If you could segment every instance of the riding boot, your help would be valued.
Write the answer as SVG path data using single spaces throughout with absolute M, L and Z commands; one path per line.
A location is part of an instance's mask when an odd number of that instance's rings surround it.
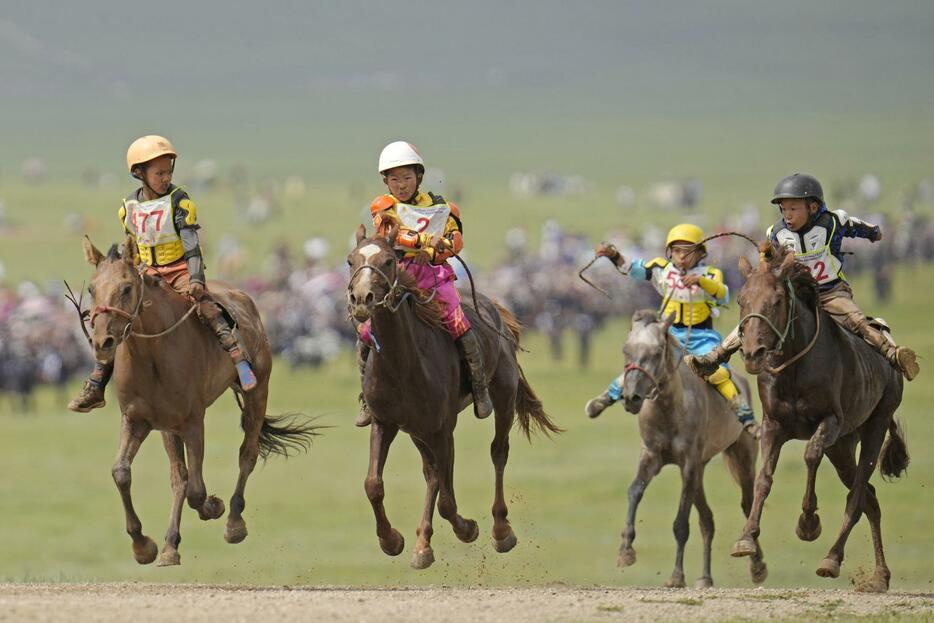
M 361 390 L 359 396 L 360 407 L 358 415 L 355 421 L 356 427 L 367 427 L 372 421 L 372 417 L 363 393 L 362 388 L 366 367 L 366 362 L 370 352 L 370 347 L 362 341 L 358 341 L 357 352 L 357 362 L 359 370 L 361 383 Z
M 106 364 L 95 361 L 95 366 L 90 376 L 86 381 L 78 396 L 69 403 L 67 408 L 75 412 L 86 413 L 93 409 L 105 406 L 105 395 L 104 390 L 112 375 L 114 367 L 113 362 Z
M 585 413 L 591 418 L 596 418 L 607 408 L 617 402 L 610 394 L 609 390 L 608 390 L 587 402 L 585 409 Z
M 692 371 L 698 376 L 705 379 L 715 373 L 720 365 L 729 361 L 730 357 L 741 347 L 741 341 L 738 334 L 738 330 L 734 329 L 728 336 L 709 352 L 703 355 L 698 356 L 694 355 L 685 355 L 684 361 Z
M 493 407 L 488 390 L 488 386 L 482 350 L 475 334 L 472 330 L 468 330 L 457 341 L 461 348 L 464 357 L 468 364 L 471 378 L 474 403 L 474 410 L 476 417 L 482 419 L 487 417 L 493 412 Z
M 245 391 L 249 391 L 256 387 L 258 381 L 250 364 L 243 354 L 244 350 L 234 334 L 233 328 L 219 306 L 212 301 L 205 299 L 200 302 L 199 310 L 201 318 L 215 334 L 220 344 L 230 355 L 235 365 L 238 374 L 238 378 L 241 388 Z
M 897 369 L 901 371 L 907 381 L 911 381 L 918 375 L 920 368 L 914 351 L 910 348 L 897 346 L 887 335 L 873 326 L 868 322 L 861 322 L 856 326 L 859 336 L 881 354 Z

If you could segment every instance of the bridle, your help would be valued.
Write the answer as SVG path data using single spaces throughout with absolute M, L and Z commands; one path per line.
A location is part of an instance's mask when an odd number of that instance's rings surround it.
M 777 337 L 778 341 L 774 349 L 770 350 L 767 354 L 771 355 L 782 351 L 787 338 L 794 339 L 794 331 L 793 324 L 796 318 L 795 312 L 797 303 L 797 297 L 791 280 L 787 278 L 784 281 L 785 289 L 788 295 L 788 307 L 787 314 L 788 318 L 784 330 L 780 332 L 771 319 L 762 314 L 753 312 L 742 317 L 738 325 L 740 340 L 743 336 L 742 326 L 751 318 L 757 318 L 764 321 Z M 820 305 L 815 309 L 816 325 L 815 333 L 808 345 L 801 351 L 775 369 L 768 365 L 766 370 L 772 374 L 779 373 L 808 353 L 816 343 L 820 330 Z
M 389 287 L 389 289 L 384 297 L 373 305 L 375 307 L 383 307 L 392 313 L 394 313 L 401 307 L 402 303 L 413 295 L 412 291 L 399 285 L 398 268 L 394 279 L 390 279 L 383 270 L 374 265 L 365 263 L 356 269 L 352 273 L 348 282 L 347 290 L 349 292 L 352 288 L 357 276 L 365 269 L 370 269 L 379 275 L 386 283 Z M 427 305 L 432 301 L 438 291 L 437 273 L 434 277 L 435 282 L 430 295 L 425 299 L 421 300 L 417 297 L 411 298 L 415 303 L 421 305 Z M 394 303 L 393 301 L 399 291 L 403 292 Z
M 654 400 L 659 396 L 662 384 L 665 380 L 659 382 L 655 376 L 641 365 L 629 361 L 624 367 L 623 380 L 625 383 L 625 378 L 630 372 L 635 371 L 643 373 L 652 383 L 653 387 L 649 395 L 644 398 L 647 400 Z M 662 357 L 663 367 L 666 366 L 669 359 L 669 345 L 670 337 L 667 330 L 664 331 L 665 344 Z

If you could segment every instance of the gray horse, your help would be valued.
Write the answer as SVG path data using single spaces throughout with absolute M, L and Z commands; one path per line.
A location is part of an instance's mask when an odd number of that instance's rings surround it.
M 703 575 L 696 582 L 697 588 L 711 587 L 711 545 L 714 533 L 713 515 L 705 497 L 703 478 L 707 463 L 717 454 L 722 452 L 729 470 L 742 490 L 742 510 L 748 518 L 753 498 L 758 444 L 751 435 L 745 434 L 728 404 L 714 388 L 680 364 L 680 347 L 669 333 L 672 318 L 661 321 L 653 310 L 641 310 L 634 313 L 631 329 L 623 348 L 626 361 L 623 383 L 622 399 L 626 410 L 638 416 L 642 447 L 636 475 L 628 491 L 629 507 L 618 560 L 620 568 L 635 564 L 636 556 L 632 545 L 635 537 L 635 514 L 646 487 L 663 466 L 673 463 L 681 469 L 682 491 L 673 529 L 677 544 L 675 567 L 665 586 L 684 588 L 683 555 L 689 532 L 689 516 L 692 505 L 697 508 L 704 545 Z M 767 578 L 767 568 L 760 548 L 751 559 L 750 570 L 752 581 L 759 584 Z M 733 377 L 741 392 L 749 399 L 749 385 L 743 378 Z

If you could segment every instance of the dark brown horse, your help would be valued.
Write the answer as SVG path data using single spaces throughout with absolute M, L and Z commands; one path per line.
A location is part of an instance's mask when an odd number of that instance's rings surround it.
M 631 328 L 623 348 L 627 363 L 622 384 L 622 397 L 626 410 L 637 415 L 642 445 L 637 472 L 628 492 L 629 506 L 618 561 L 620 568 L 635 564 L 635 519 L 638 506 L 648 485 L 664 465 L 675 464 L 681 472 L 682 486 L 680 501 L 673 529 L 677 545 L 675 567 L 665 586 L 684 588 L 683 555 L 689 532 L 689 517 L 692 506 L 697 508 L 703 541 L 703 573 L 695 585 L 701 589 L 713 586 L 711 571 L 711 546 L 714 533 L 714 518 L 704 492 L 704 472 L 709 461 L 720 452 L 741 492 L 741 508 L 748 517 L 751 508 L 758 447 L 753 436 L 746 434 L 728 404 L 712 386 L 681 365 L 679 345 L 669 331 L 671 318 L 661 322 L 653 310 L 641 310 L 634 314 Z M 759 550 L 750 561 L 750 576 L 755 583 L 762 583 L 767 577 L 767 567 Z M 750 388 L 744 378 L 734 374 L 734 379 L 748 401 Z
M 87 261 L 96 268 L 89 287 L 95 310 L 90 336 L 97 360 L 105 362 L 115 360 L 114 385 L 122 414 L 120 446 L 112 472 L 125 509 L 127 529 L 137 562 L 145 565 L 155 560 L 158 551 L 155 542 L 144 534 L 131 499 L 131 463 L 144 440 L 153 429 L 161 432 L 171 468 L 171 484 L 174 497 L 170 523 L 158 565 L 179 565 L 179 526 L 184 499 L 205 520 L 220 518 L 225 510 L 223 501 L 208 493 L 201 473 L 204 451 L 204 416 L 206 408 L 228 389 L 241 393 L 243 442 L 239 454 L 239 473 L 224 537 L 229 543 L 238 543 L 248 535 L 241 513 L 245 508 L 244 488 L 258 458 L 273 453 L 286 454 L 290 448 L 306 447 L 315 427 L 304 424 L 283 424 L 265 414 L 272 360 L 269 345 L 258 313 L 251 299 L 243 292 L 211 282 L 211 291 L 238 323 L 259 383 L 251 392 L 241 392 L 232 360 L 205 326 L 189 312 L 191 303 L 157 279 L 140 272 L 134 264 L 135 242 L 128 236 L 121 256 L 115 244 L 105 256 L 85 238 L 84 251 Z
M 815 489 L 816 471 L 824 454 L 830 459 L 844 485 L 849 488 L 843 525 L 837 538 L 816 573 L 823 577 L 838 577 L 847 538 L 863 512 L 869 518 L 875 553 L 876 571 L 870 589 L 887 591 L 890 577 L 881 542 L 881 510 L 870 477 L 878 462 L 883 477 L 899 477 L 908 465 L 907 447 L 893 416 L 902 399 L 903 382 L 901 373 L 858 337 L 841 328 L 819 306 L 817 285 L 805 265 L 795 262 L 793 253 L 762 243 L 760 264 L 755 269 L 742 257 L 739 268 L 747 280 L 740 294 L 742 352 L 747 371 L 758 376 L 759 394 L 763 404 L 762 451 L 764 462 L 756 481 L 753 508 L 743 532 L 732 551 L 733 556 L 747 556 L 757 550 L 763 504 L 771 489 L 774 472 L 782 445 L 790 439 L 808 440 L 804 456 L 807 469 L 806 489 L 796 532 L 800 539 L 812 542 L 821 532 Z M 857 442 L 861 445 L 858 464 L 855 455 Z M 883 447 L 887 430 L 890 437 Z
M 458 415 L 472 400 L 470 385 L 453 340 L 443 328 L 441 310 L 437 302 L 427 300 L 430 295 L 417 289 L 414 278 L 398 266 L 394 246 L 396 231 L 390 232 L 389 240 L 379 237 L 366 239 L 362 224 L 356 233 L 357 245 L 347 258 L 352 271 L 348 287 L 349 308 L 356 322 L 370 321 L 381 348 L 368 356 L 362 391 L 372 414 L 369 469 L 364 486 L 375 515 L 380 546 L 386 554 L 396 556 L 404 549 L 404 537 L 392 527 L 385 512 L 382 474 L 390 446 L 400 429 L 408 433 L 422 456 L 427 492 L 423 515 L 419 524 L 412 566 L 421 570 L 435 562 L 430 542 L 436 498 L 441 516 L 451 523 L 455 534 L 463 542 L 473 542 L 479 534 L 477 522 L 459 515 L 453 487 L 454 433 Z M 561 431 L 548 417 L 517 362 L 520 327 L 511 315 L 485 297 L 478 296 L 484 317 L 497 329 L 493 330 L 477 318 L 477 310 L 465 304 L 465 311 L 481 343 L 489 378 L 489 389 L 495 412 L 495 434 L 490 451 L 495 470 L 492 539 L 497 552 L 507 552 L 515 546 L 516 538 L 508 520 L 502 482 L 509 449 L 509 434 L 516 414 L 521 428 L 528 437 L 532 423 L 545 433 Z

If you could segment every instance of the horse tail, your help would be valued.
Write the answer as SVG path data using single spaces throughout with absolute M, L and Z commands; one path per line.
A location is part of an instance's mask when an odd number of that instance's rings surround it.
M 492 301 L 512 337 L 515 344 L 518 346 L 520 342 L 522 331 L 522 325 L 510 311 L 495 301 Z
M 893 417 L 889 427 L 889 434 L 881 450 L 879 463 L 882 476 L 887 480 L 896 480 L 903 474 L 909 465 L 910 459 L 903 429 L 899 422 Z
M 517 389 L 516 410 L 520 427 L 525 436 L 530 440 L 531 428 L 533 422 L 539 431 L 549 436 L 553 433 L 565 432 L 553 422 L 550 417 L 544 410 L 543 405 L 528 382 L 521 367 L 516 363 L 519 375 L 519 381 Z
M 314 437 L 321 434 L 318 430 L 328 427 L 313 424 L 313 419 L 298 413 L 289 413 L 278 416 L 266 416 L 263 421 L 258 440 L 260 457 L 266 460 L 272 453 L 288 457 L 294 452 L 307 451 Z

